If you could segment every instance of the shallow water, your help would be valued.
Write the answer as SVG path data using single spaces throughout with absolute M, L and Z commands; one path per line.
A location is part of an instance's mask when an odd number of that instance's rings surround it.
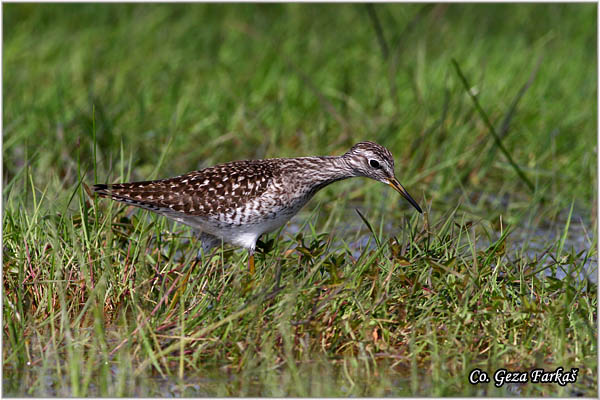
M 73 388 L 68 372 L 68 366 L 61 360 L 53 360 L 53 367 L 46 369 L 35 366 L 26 366 L 19 377 L 9 368 L 4 370 L 3 385 L 3 396 L 8 397 L 68 397 L 77 396 L 96 397 L 106 395 L 113 397 L 125 396 L 130 397 L 224 397 L 228 396 L 243 397 L 247 396 L 258 397 L 308 396 L 313 397 L 350 396 L 407 396 L 411 394 L 410 371 L 390 367 L 390 362 L 384 361 L 375 364 L 368 360 L 370 373 L 366 373 L 362 367 L 364 360 L 355 358 L 347 362 L 355 367 L 343 367 L 338 359 L 336 364 L 324 360 L 296 364 L 294 371 L 285 365 L 277 368 L 247 368 L 240 372 L 222 367 L 206 365 L 196 370 L 187 369 L 181 378 L 177 376 L 177 367 L 173 365 L 173 369 L 167 377 L 157 373 L 134 376 L 131 365 L 119 366 L 116 360 L 110 361 L 108 379 L 92 376 L 82 393 Z M 429 389 L 428 377 L 418 377 L 422 383 L 418 388 L 425 393 Z M 64 373 L 61 379 L 57 379 L 55 368 L 60 366 Z
M 516 258 L 524 258 L 531 261 L 541 258 L 540 267 L 549 266 L 555 263 L 556 249 L 556 244 L 560 242 L 568 219 L 568 210 L 564 210 L 554 223 L 545 223 L 541 226 L 513 226 L 507 241 L 506 255 L 512 260 Z M 594 283 L 598 283 L 598 259 L 596 254 L 586 259 L 586 253 L 595 253 L 592 248 L 596 231 L 591 222 L 585 219 L 582 214 L 573 212 L 563 247 L 563 253 L 572 251 L 580 256 L 566 265 L 560 265 L 555 268 L 546 269 L 543 273 L 561 280 L 569 274 L 575 274 L 580 281 L 586 279 Z M 371 250 L 376 249 L 376 243 L 371 234 L 354 209 L 351 208 L 345 211 L 343 219 L 346 223 L 341 229 L 337 228 L 333 247 L 341 246 L 343 239 L 352 251 L 353 257 L 358 258 L 366 249 Z M 402 238 L 402 227 L 387 220 L 383 224 L 383 234 L 387 237 L 397 236 Z M 283 230 L 282 235 L 295 236 L 300 230 L 300 225 L 292 221 Z M 484 237 L 479 237 L 475 244 L 478 249 L 486 249 L 493 242 Z M 380 228 L 379 221 L 370 221 L 376 231 Z M 497 240 L 501 236 L 500 232 L 495 232 L 492 240 Z M 436 220 L 431 215 L 429 220 Z M 368 214 L 362 210 L 363 215 Z
M 355 358 L 341 364 L 339 359 L 336 364 L 322 360 L 318 362 L 298 363 L 292 371 L 289 367 L 245 369 L 242 373 L 217 367 L 209 369 L 188 370 L 179 378 L 174 370 L 168 377 L 158 374 L 133 376 L 128 365 L 122 372 L 116 364 L 111 364 L 108 382 L 101 383 L 93 376 L 84 392 L 74 392 L 66 373 L 59 383 L 54 372 L 33 367 L 18 381 L 5 371 L 3 382 L 3 396 L 8 397 L 72 397 L 76 395 L 90 397 L 108 396 L 113 397 L 310 397 L 405 397 L 443 395 L 521 397 L 533 389 L 527 384 L 506 383 L 502 388 L 495 388 L 493 383 L 466 387 L 456 383 L 468 381 L 468 371 L 452 377 L 456 382 L 442 382 L 434 383 L 430 372 L 418 370 L 413 373 L 409 367 L 392 367 L 389 361 L 369 362 L 368 372 L 363 366 L 363 360 Z M 572 396 L 582 396 L 582 385 L 561 388 L 557 385 L 550 391 L 555 395 Z M 595 384 L 592 379 L 585 387 L 593 388 Z M 35 382 L 35 389 L 31 392 L 28 387 Z

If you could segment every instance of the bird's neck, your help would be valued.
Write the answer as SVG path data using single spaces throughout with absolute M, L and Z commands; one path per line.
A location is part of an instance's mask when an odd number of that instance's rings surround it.
M 313 195 L 318 191 L 331 183 L 356 176 L 353 172 L 342 156 L 325 156 L 321 157 L 306 157 L 298 159 L 307 168 L 300 178 L 302 180 L 307 183 L 307 187 L 310 187 L 309 192 Z

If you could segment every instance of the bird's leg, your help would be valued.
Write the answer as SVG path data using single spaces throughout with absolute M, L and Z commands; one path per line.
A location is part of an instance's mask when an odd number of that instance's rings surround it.
M 196 259 L 198 260 L 202 259 L 202 256 L 207 256 L 210 250 L 213 248 L 221 245 L 221 239 L 213 235 L 201 231 L 200 235 L 201 245 L 201 249 L 199 249 Z
M 254 252 L 251 248 L 248 252 L 248 266 L 250 274 L 253 275 L 255 270 L 254 256 Z
M 181 282 L 172 300 L 170 305 L 169 310 L 173 308 L 177 302 L 182 293 L 184 293 L 186 288 L 189 277 L 191 273 L 195 268 L 197 263 L 202 261 L 203 257 L 207 256 L 212 248 L 218 246 L 222 240 L 217 237 L 203 232 L 199 232 L 199 236 L 201 241 L 201 249 L 198 250 L 196 257 L 192 265 L 189 269 L 187 274 Z

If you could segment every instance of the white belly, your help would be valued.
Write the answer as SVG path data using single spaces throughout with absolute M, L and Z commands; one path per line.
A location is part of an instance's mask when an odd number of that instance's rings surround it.
M 205 232 L 219 238 L 228 243 L 248 249 L 254 249 L 257 240 L 262 234 L 271 232 L 278 229 L 290 220 L 299 210 L 303 204 L 299 204 L 295 207 L 288 208 L 261 216 L 256 216 L 249 221 L 244 223 L 233 221 L 228 221 L 226 217 L 215 219 L 184 215 L 180 213 L 173 213 L 163 214 L 164 216 L 189 226 L 201 232 Z
M 313 195 L 303 192 L 289 191 L 277 199 L 264 196 L 251 200 L 243 206 L 229 213 L 210 217 L 192 216 L 176 212 L 162 213 L 167 217 L 192 227 L 196 230 L 210 234 L 234 245 L 250 249 L 254 249 L 257 240 L 262 234 L 274 231 L 287 223 L 308 201 Z

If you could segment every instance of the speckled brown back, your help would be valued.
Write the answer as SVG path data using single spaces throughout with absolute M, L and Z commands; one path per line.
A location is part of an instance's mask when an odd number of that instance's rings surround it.
M 219 165 L 172 178 L 152 181 L 147 181 L 106 185 L 102 184 L 94 185 L 94 191 L 102 196 L 155 211 L 174 211 L 196 216 L 211 216 L 228 213 L 264 193 L 270 181 L 277 173 L 280 167 L 276 160 L 250 160 L 248 161 L 237 161 Z

